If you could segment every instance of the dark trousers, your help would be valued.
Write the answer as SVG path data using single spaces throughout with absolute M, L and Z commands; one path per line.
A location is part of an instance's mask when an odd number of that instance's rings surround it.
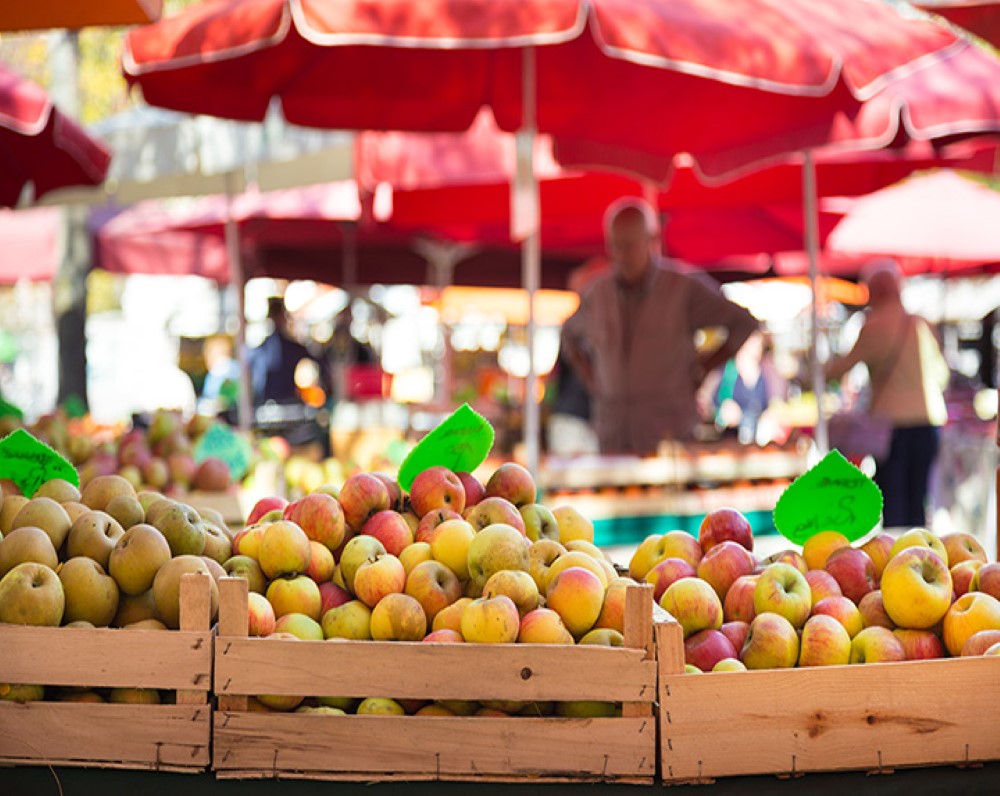
M 898 427 L 893 430 L 889 455 L 885 461 L 878 463 L 874 479 L 884 495 L 883 526 L 888 527 L 922 527 L 926 525 L 925 503 L 928 490 L 930 471 L 939 449 L 939 429 L 931 426 Z

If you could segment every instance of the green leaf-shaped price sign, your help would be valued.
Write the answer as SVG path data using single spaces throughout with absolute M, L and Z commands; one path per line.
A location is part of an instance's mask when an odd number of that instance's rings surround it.
M 816 465 L 795 480 L 779 498 L 773 514 L 775 526 L 784 537 L 800 545 L 817 533 L 828 530 L 838 531 L 853 542 L 869 533 L 880 520 L 883 506 L 882 493 L 872 480 L 844 458 L 838 450 L 832 450 Z
M 464 404 L 430 432 L 411 450 L 400 467 L 398 480 L 403 489 L 409 489 L 417 475 L 432 466 L 443 466 L 455 472 L 471 472 L 483 462 L 491 449 L 494 441 L 494 430 L 490 423 L 467 404 Z
M 228 426 L 221 423 L 214 423 L 198 440 L 193 453 L 195 461 L 199 463 L 210 457 L 217 458 L 225 462 L 234 481 L 241 480 L 248 470 L 252 459 L 252 446 L 248 440 Z
M 15 482 L 25 496 L 31 498 L 40 486 L 47 481 L 56 478 L 66 480 L 75 486 L 79 486 L 79 476 L 73 465 L 57 452 L 23 429 L 18 429 L 0 441 L 0 478 L 6 478 Z

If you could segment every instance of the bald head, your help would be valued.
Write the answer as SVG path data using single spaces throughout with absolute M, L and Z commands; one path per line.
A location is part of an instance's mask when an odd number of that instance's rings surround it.
M 877 306 L 900 301 L 902 284 L 902 275 L 898 266 L 894 260 L 886 258 L 873 261 L 866 266 L 861 275 L 868 289 L 870 306 Z
M 655 211 L 644 201 L 632 197 L 612 203 L 605 215 L 606 245 L 618 279 L 627 284 L 635 284 L 642 280 L 654 260 L 659 254 L 659 226 Z

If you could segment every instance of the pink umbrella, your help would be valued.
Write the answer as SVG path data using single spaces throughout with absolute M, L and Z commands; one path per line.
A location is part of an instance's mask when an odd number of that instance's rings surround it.
M 928 269 L 951 272 L 1000 265 L 1000 192 L 985 184 L 948 169 L 916 176 L 861 198 L 835 203 L 848 211 L 828 238 L 828 250 L 835 255 L 856 256 L 889 255 L 897 258 L 907 273 L 921 273 Z
M 913 3 L 919 8 L 940 15 L 950 22 L 967 30 L 984 39 L 996 47 L 1000 47 L 1000 3 L 996 0 L 930 0 Z
M 0 175 L 0 206 L 14 206 L 18 202 L 27 183 L 33 183 L 36 198 L 58 188 L 76 185 L 97 185 L 105 178 L 111 155 L 102 145 L 90 137 L 74 122 L 56 109 L 45 92 L 35 84 L 22 78 L 0 63 L 0 161 L 3 165 Z

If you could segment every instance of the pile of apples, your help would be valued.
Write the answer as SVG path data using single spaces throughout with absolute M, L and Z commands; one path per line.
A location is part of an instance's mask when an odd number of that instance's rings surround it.
M 958 532 L 939 537 L 924 528 L 913 528 L 897 538 L 881 532 L 855 547 L 840 533 L 826 530 L 808 539 L 800 551 L 784 550 L 758 562 L 753 553 L 753 538 L 747 518 L 731 508 L 711 512 L 700 526 L 698 538 L 681 531 L 645 538 L 630 562 L 631 577 L 654 584 L 654 597 L 683 627 L 686 668 L 689 673 L 884 662 L 971 655 L 1000 655 L 1000 563 L 989 563 L 982 545 L 970 534 Z
M 32 434 L 62 454 L 77 467 L 82 486 L 97 476 L 117 474 L 129 481 L 136 490 L 156 491 L 177 497 L 190 490 L 205 491 L 225 491 L 231 484 L 229 469 L 220 459 L 210 458 L 196 464 L 193 455 L 194 447 L 200 437 L 212 425 L 212 418 L 196 414 L 186 421 L 177 411 L 162 409 L 154 413 L 147 428 L 133 428 L 111 438 L 100 440 L 85 432 L 80 425 L 58 413 L 42 416 L 30 429 Z
M 626 578 L 621 578 L 608 558 L 593 543 L 593 524 L 570 506 L 550 510 L 537 502 L 537 488 L 527 469 L 509 462 L 500 466 L 484 485 L 471 475 L 433 466 L 416 477 L 407 496 L 394 479 L 379 473 L 352 475 L 339 490 L 326 486 L 291 503 L 274 496 L 259 501 L 248 518 L 248 527 L 236 534 L 226 570 L 248 580 L 250 635 L 311 640 L 333 639 L 454 643 L 521 643 L 622 645 Z M 618 715 L 621 706 L 590 702 L 547 704 L 451 702 L 426 703 L 375 695 L 363 701 L 316 695 L 311 698 L 260 695 L 253 704 L 259 709 L 435 715 L 542 715 L 597 716 Z
M 81 490 L 60 478 L 43 483 L 29 500 L 5 479 L 0 514 L 0 622 L 35 626 L 114 627 L 161 630 L 179 627 L 180 578 L 191 571 L 210 574 L 213 616 L 218 610 L 217 580 L 226 574 L 222 565 L 231 557 L 232 540 L 221 516 L 210 508 L 197 509 L 154 492 L 137 492 L 127 479 L 114 474 L 93 477 Z M 46 689 L 40 685 L 0 684 L 0 698 L 24 701 L 42 699 L 155 703 L 169 699 L 170 693 L 147 689 Z

